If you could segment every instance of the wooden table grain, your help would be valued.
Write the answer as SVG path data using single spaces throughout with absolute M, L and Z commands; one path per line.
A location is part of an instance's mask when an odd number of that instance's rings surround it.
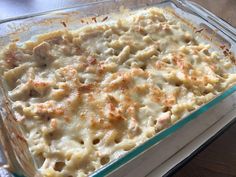
M 235 177 L 236 175 L 236 121 L 232 126 L 216 139 L 202 151 L 198 154 L 190 161 L 184 166 L 180 169 L 179 169 L 172 175 L 170 176 L 175 177 Z
M 236 27 L 236 0 L 192 0 L 192 1 L 197 3 L 204 7 L 215 14 L 216 15 L 220 17 L 229 23 L 233 26 Z

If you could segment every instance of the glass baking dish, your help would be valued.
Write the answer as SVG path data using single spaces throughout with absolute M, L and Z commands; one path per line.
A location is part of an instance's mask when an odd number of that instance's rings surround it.
M 85 25 L 87 25 L 80 20 L 89 17 L 95 17 L 101 21 L 108 18 L 109 14 L 119 12 L 121 7 L 127 8 L 133 10 L 141 8 L 156 6 L 156 7 L 172 9 L 175 13 L 198 28 L 204 28 L 203 34 L 219 48 L 224 45 L 232 52 L 236 52 L 236 30 L 224 21 L 214 15 L 198 5 L 189 1 L 183 0 L 168 0 L 164 1 L 158 0 L 132 0 L 128 1 L 114 0 L 106 0 L 63 9 L 13 18 L 0 21 L 0 49 L 13 41 L 17 41 L 20 43 L 30 39 L 32 36 L 48 32 L 53 30 L 66 29 L 76 29 Z M 0 164 L 11 171 L 16 175 L 31 176 L 40 176 L 36 169 L 36 165 L 32 159 L 25 140 L 21 134 L 21 131 L 11 113 L 11 109 L 8 102 L 4 91 L 4 87 L 1 82 L 0 102 L 1 106 L 0 109 L 1 115 L 0 124 L 1 142 L 6 160 L 6 164 Z M 158 146 L 159 141 L 164 141 L 166 137 L 171 135 L 190 121 L 197 118 L 202 114 L 236 91 L 236 86 L 233 86 L 209 102 L 180 120 L 173 125 L 157 134 L 144 143 L 130 151 L 118 159 L 111 162 L 95 172 L 90 176 L 103 176 L 110 175 L 115 171 L 119 170 L 123 166 L 135 159 L 140 155 L 144 153 L 154 146 Z M 234 68 L 231 72 L 236 72 Z

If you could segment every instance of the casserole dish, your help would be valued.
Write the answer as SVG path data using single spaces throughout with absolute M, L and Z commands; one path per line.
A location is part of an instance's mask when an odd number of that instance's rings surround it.
M 211 33 L 210 38 L 216 45 L 227 46 L 226 52 L 228 53 L 235 50 L 234 32 L 221 26 L 216 28 L 217 21 L 211 19 L 212 24 L 205 24 L 203 19 L 195 14 L 194 7 L 183 1 L 168 1 L 157 4 L 154 4 L 157 2 L 148 2 L 142 3 L 142 2 L 135 4 L 130 1 L 127 3 L 106 1 L 63 10 L 63 12 L 59 11 L 35 16 L 31 18 L 25 18 L 7 21 L 3 21 L 1 24 L 1 33 L 4 33 L 1 41 L 3 46 L 11 41 L 18 40 L 21 42 L 28 40 L 31 36 L 63 28 L 74 29 L 84 25 L 82 24 L 78 24 L 78 19 L 83 18 L 97 16 L 97 14 L 101 15 L 110 13 L 112 8 L 112 12 L 119 10 L 118 7 L 122 6 L 122 5 L 130 9 L 134 9 L 144 7 L 144 5 L 153 6 L 168 7 L 173 8 L 176 13 L 190 21 L 195 25 L 204 26 L 204 33 Z M 7 135 L 4 131 L 2 140 L 7 148 L 8 149 L 7 158 L 12 159 L 16 158 L 16 160 L 11 160 L 14 170 L 27 176 L 36 176 L 33 164 L 31 158 L 30 154 L 27 150 L 27 144 L 24 140 L 21 135 L 20 129 L 12 116 L 11 110 L 7 105 L 6 98 L 2 100 L 3 109 L 2 113 L 3 121 L 2 126 L 3 126 L 2 130 L 6 129 Z M 143 152 L 159 141 L 164 137 L 174 132 L 172 131 L 182 126 L 187 122 L 196 117 L 201 113 L 209 108 L 230 94 L 234 92 L 235 88 L 232 87 L 207 104 L 201 107 L 172 126 L 163 131 L 117 160 L 113 161 L 103 168 L 92 175 L 105 175 L 127 162 L 134 157 Z M 189 12 L 182 11 L 185 10 L 192 11 L 193 15 L 191 16 Z M 13 147 L 12 152 L 14 153 L 9 153 L 11 147 Z M 101 19 L 106 19 L 107 16 L 102 16 Z M 20 26 L 24 21 L 24 27 Z M 3 138 L 9 139 L 9 142 Z M 47 28 L 49 24 L 51 28 Z M 23 169 L 27 167 L 27 171 Z M 219 27 L 219 31 L 215 31 L 218 29 Z M 90 9 L 88 13 L 88 8 Z M 4 93 L 2 97 L 4 98 Z M 110 7 L 108 11 L 108 7 Z

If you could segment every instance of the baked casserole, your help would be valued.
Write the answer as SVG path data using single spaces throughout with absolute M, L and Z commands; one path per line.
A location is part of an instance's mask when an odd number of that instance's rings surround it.
M 233 56 L 223 54 L 211 46 L 210 42 L 198 34 L 202 31 L 192 29 L 182 20 L 167 10 L 155 8 L 150 8 L 133 12 L 128 18 L 105 19 L 101 22 L 90 24 L 77 30 L 67 30 L 55 31 L 38 36 L 35 40 L 28 41 L 23 44 L 12 43 L 0 52 L 0 71 L 6 87 L 11 106 L 14 111 L 14 115 L 22 129 L 27 143 L 41 174 L 46 177 L 66 177 L 87 176 L 102 166 L 123 155 L 128 151 L 136 147 L 199 107 L 230 87 L 236 82 L 236 75 L 229 72 L 234 65 Z

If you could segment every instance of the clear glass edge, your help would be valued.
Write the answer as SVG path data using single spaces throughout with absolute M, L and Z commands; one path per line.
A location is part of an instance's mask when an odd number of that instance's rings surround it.
M 196 118 L 200 115 L 205 112 L 224 99 L 236 91 L 236 86 L 233 86 L 206 104 L 189 115 L 181 119 L 173 125 L 166 129 L 160 132 L 156 135 L 137 147 L 126 154 L 122 157 L 116 160 L 96 171 L 90 176 L 94 177 L 98 177 L 105 176 L 109 174 L 120 167 L 125 164 L 139 155 L 143 153 L 152 147 L 157 143 L 162 140 L 166 137 L 171 135 L 190 121 Z
M 20 16 L 12 17 L 0 20 L 0 24 L 14 21 L 27 19 L 30 18 L 35 17 L 39 17 L 45 15 L 47 15 L 51 13 L 57 13 L 64 12 L 66 10 L 70 10 L 84 7 L 89 6 L 90 6 L 103 3 L 110 2 L 113 0 L 102 0 L 95 2 L 91 2 L 83 4 L 75 5 L 62 8 L 55 9 L 41 12 L 33 13 Z
M 156 135 L 134 149 L 130 151 L 122 157 L 121 157 L 114 161 L 99 169 L 92 174 L 91 175 L 92 177 L 96 177 L 105 176 L 116 170 L 130 161 L 139 155 L 143 153 L 165 138 L 166 137 L 171 135 L 190 121 L 196 118 L 200 115 L 205 112 L 224 99 L 236 91 L 236 86 L 233 86 L 209 102 L 187 116 L 181 119 L 173 125 L 166 129 L 160 132 Z M 103 1 L 88 3 L 76 6 L 63 8 L 32 14 L 17 17 L 0 20 L 0 24 L 17 20 L 20 20 L 38 16 L 47 15 L 48 13 L 61 12 L 64 10 L 68 10 L 77 8 L 87 6 L 103 3 L 107 2 L 111 2 L 113 0 L 103 0 Z M 194 8 L 190 8 L 191 6 L 195 6 L 196 3 L 194 3 L 184 0 L 176 0 L 177 2 L 184 3 L 184 5 L 188 5 L 186 7 L 193 11 L 195 11 L 195 13 L 199 15 L 199 10 L 197 13 Z M 176 3 L 172 0 L 165 0 L 161 3 L 163 3 L 169 2 L 174 4 Z M 217 19 L 220 23 L 222 20 L 217 17 L 213 14 L 215 19 Z M 22 177 L 24 176 L 17 175 L 18 174 L 14 173 L 12 174 L 16 177 Z M 226 22 L 225 22 L 230 28 L 235 28 Z M 207 20 L 201 14 L 200 16 L 203 20 Z M 218 25 L 214 27 L 218 28 Z M 231 29 L 232 34 L 234 34 Z M 197 5 L 201 7 L 201 6 L 197 4 Z M 204 12 L 205 13 L 209 11 Z M 154 4 L 157 5 L 159 4 Z
M 213 25 L 214 25 L 214 27 L 218 28 L 223 32 L 235 42 L 236 42 L 236 28 L 235 28 L 226 21 L 218 17 L 214 14 L 201 6 L 198 4 L 197 3 L 185 0 L 180 0 L 183 5 L 195 12 L 199 15 L 202 16 L 200 17 L 207 21 Z M 205 13 L 200 13 L 203 12 Z

